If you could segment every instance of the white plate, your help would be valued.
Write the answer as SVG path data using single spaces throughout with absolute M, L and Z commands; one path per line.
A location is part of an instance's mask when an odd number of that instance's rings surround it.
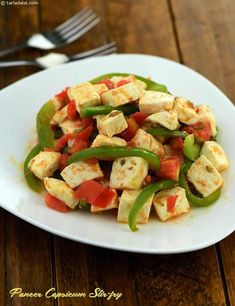
M 0 190 L 2 207 L 19 217 L 45 230 L 70 239 L 90 244 L 120 250 L 148 253 L 176 253 L 197 250 L 216 243 L 234 231 L 235 227 L 235 157 L 234 135 L 235 127 L 235 112 L 234 107 L 228 99 L 216 86 L 193 70 L 172 61 L 158 57 L 142 55 L 121 54 L 84 60 L 43 71 L 21 80 L 2 90 L 0 94 L 1 108 L 0 133 L 1 144 L 0 151 Z M 43 103 L 66 86 L 70 86 L 108 72 L 127 72 L 141 75 L 146 77 L 150 76 L 156 81 L 167 85 L 170 91 L 175 94 L 187 97 L 196 103 L 205 103 L 211 106 L 216 117 L 219 128 L 219 141 L 228 155 L 230 162 L 230 168 L 224 175 L 224 188 L 220 200 L 209 208 L 193 209 L 191 213 L 175 220 L 164 223 L 160 222 L 153 214 L 149 223 L 141 226 L 139 231 L 134 233 L 130 231 L 127 225 L 117 223 L 114 215 L 110 214 L 97 215 L 76 211 L 64 214 L 48 209 L 43 203 L 43 199 L 37 194 L 30 191 L 26 185 L 17 166 L 24 158 L 29 140 L 35 137 L 35 115 Z

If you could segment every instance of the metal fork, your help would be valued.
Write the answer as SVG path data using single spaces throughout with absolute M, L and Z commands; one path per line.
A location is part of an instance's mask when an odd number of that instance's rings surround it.
M 50 50 L 71 43 L 80 37 L 87 32 L 97 24 L 101 20 L 91 8 L 85 8 L 79 12 L 75 15 L 57 27 L 53 30 L 49 32 L 43 33 L 35 33 L 30 37 L 18 44 L 7 49 L 0 51 L 0 57 L 7 55 L 19 50 L 23 49 L 27 47 L 31 47 L 43 50 Z
M 27 65 L 31 65 L 39 67 L 43 69 L 48 68 L 62 64 L 72 61 L 80 59 L 89 58 L 87 57 L 106 55 L 111 54 L 116 52 L 116 47 L 114 42 L 111 42 L 95 49 L 76 54 L 77 55 L 68 56 L 64 54 L 58 53 L 50 53 L 44 56 L 36 58 L 37 59 L 32 60 L 28 60 L 8 61 L 0 61 L 0 68 L 3 67 L 9 67 Z

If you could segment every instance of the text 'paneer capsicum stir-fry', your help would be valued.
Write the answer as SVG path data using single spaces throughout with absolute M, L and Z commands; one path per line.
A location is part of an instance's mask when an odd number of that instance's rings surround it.
M 187 99 L 170 94 L 165 86 L 139 76 L 120 73 L 112 73 L 65 89 L 43 105 L 37 115 L 37 125 L 38 143 L 27 156 L 24 165 L 24 175 L 29 186 L 35 191 L 40 192 L 44 186 L 46 190 L 45 202 L 48 207 L 62 212 L 67 212 L 74 209 L 82 209 L 94 213 L 110 210 L 117 210 L 117 222 L 128 223 L 132 231 L 138 230 L 137 224 L 148 222 L 152 206 L 161 222 L 188 212 L 192 206 L 207 206 L 213 203 L 219 198 L 223 182 L 221 172 L 228 168 L 228 161 L 223 149 L 216 141 L 217 131 L 216 120 L 210 108 L 206 105 L 195 105 Z

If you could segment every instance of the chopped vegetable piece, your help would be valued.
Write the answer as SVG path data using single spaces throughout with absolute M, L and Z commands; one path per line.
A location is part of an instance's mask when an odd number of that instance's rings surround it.
M 144 122 L 148 115 L 145 114 L 141 112 L 135 112 L 135 113 L 131 115 L 131 119 L 132 117 L 140 127 L 144 124 Z
M 103 208 L 107 207 L 111 202 L 115 196 L 116 195 L 115 191 L 112 190 L 107 188 L 107 189 L 102 192 L 96 199 L 93 204 L 95 206 Z
M 42 149 L 40 145 L 36 145 L 29 153 L 26 158 L 24 162 L 24 177 L 29 187 L 33 190 L 37 192 L 40 192 L 42 188 L 41 180 L 39 179 L 29 170 L 28 165 L 29 161 L 39 153 L 43 150 Z
M 158 136 L 175 137 L 180 137 L 184 138 L 188 135 L 187 133 L 183 131 L 175 130 L 172 131 L 162 127 L 157 127 L 155 128 L 150 128 L 146 129 L 146 132 L 154 136 Z
M 172 148 L 173 149 L 178 151 L 182 151 L 184 146 L 184 143 L 182 138 L 180 137 L 174 137 L 169 140 L 170 145 Z
M 48 207 L 52 209 L 56 210 L 60 212 L 64 212 L 64 213 L 69 211 L 70 209 L 64 202 L 60 200 L 48 193 L 47 194 L 44 199 L 45 202 L 47 206 Z
M 69 133 L 62 136 L 62 137 L 57 140 L 56 139 L 55 150 L 58 152 L 64 147 L 67 145 L 68 140 L 72 138 L 72 135 Z
M 71 148 L 70 147 L 68 151 L 69 153 L 70 154 L 75 154 L 75 153 L 83 150 L 87 148 L 87 142 L 81 139 L 77 138 L 74 141 L 74 142 Z
M 89 141 L 88 140 L 93 130 L 93 126 L 91 125 L 90 125 L 81 131 L 76 135 L 76 139 L 80 139 L 85 141 Z
M 61 172 L 67 165 L 67 161 L 69 157 L 69 155 L 67 154 L 62 154 L 60 158 L 59 164 L 59 168 Z
M 200 154 L 201 146 L 197 143 L 195 143 L 194 134 L 190 134 L 185 138 L 183 150 L 185 156 L 189 159 L 193 161 L 194 161 L 198 158 Z
M 85 128 L 91 125 L 93 125 L 94 121 L 95 120 L 91 117 L 87 117 L 89 118 L 82 118 L 82 124 L 83 128 Z
M 151 196 L 155 193 L 161 190 L 170 188 L 175 186 L 177 182 L 170 180 L 166 180 L 164 181 L 160 181 L 156 183 L 147 186 L 143 188 L 143 189 L 137 197 L 134 203 L 131 208 L 128 219 L 128 223 L 131 230 L 133 231 L 137 231 L 138 229 L 136 222 L 137 217 L 141 209 L 145 203 L 149 198 Z
M 187 171 L 191 166 L 192 162 L 188 162 L 181 166 L 179 178 L 179 185 L 183 188 L 185 189 L 186 195 L 187 198 L 190 203 L 195 206 L 205 207 L 210 205 L 217 201 L 220 196 L 221 190 L 221 186 L 212 193 L 206 197 L 202 198 L 203 197 L 199 197 L 193 194 L 189 187 L 185 174 Z
M 118 107 L 114 107 L 107 105 L 98 106 L 88 107 L 83 107 L 80 113 L 81 118 L 91 117 L 93 116 L 105 114 L 109 114 L 111 111 L 116 110 L 123 112 L 126 115 L 128 115 L 137 111 L 139 110 L 138 105 L 134 104 L 130 104 L 132 105 L 123 105 Z
M 179 158 L 175 157 L 171 158 L 168 158 L 160 161 L 160 167 L 156 172 L 157 177 L 164 179 L 178 180 L 179 178 L 180 165 L 180 161 Z
M 126 140 L 126 141 L 130 141 L 135 135 L 137 131 L 139 128 L 138 124 L 136 122 L 133 118 L 129 118 L 125 121 L 127 121 L 128 126 L 124 131 L 117 135 L 120 137 Z
M 101 83 L 105 84 L 108 88 L 109 90 L 114 88 L 114 85 L 112 81 L 107 78 L 104 78 L 102 79 L 98 82 L 96 83 Z
M 54 148 L 54 133 L 51 127 L 50 122 L 56 111 L 54 106 L 53 101 L 50 100 L 44 104 L 40 110 L 37 115 L 36 121 L 37 125 L 37 131 L 39 143 L 43 149 L 45 147 L 50 148 Z
M 123 85 L 127 84 L 131 82 L 131 80 L 127 80 L 123 79 L 124 80 L 120 80 L 117 84 L 117 87 L 119 87 Z
M 70 120 L 76 120 L 77 118 L 77 114 L 76 105 L 74 100 L 73 100 L 69 102 L 68 105 L 67 111 L 67 115 Z
M 173 212 L 175 207 L 176 202 L 178 197 L 178 195 L 170 195 L 172 196 L 168 196 L 167 199 L 167 211 L 169 212 Z
M 201 142 L 208 141 L 212 136 L 212 131 L 210 123 L 207 121 L 199 121 L 192 125 L 186 126 L 183 129 L 190 134 L 193 133 L 196 139 Z
M 67 92 L 68 94 L 68 91 L 69 87 L 67 87 L 59 93 L 55 95 L 56 98 L 62 102 L 67 103 L 70 101 Z
M 136 147 L 134 148 L 129 148 L 121 146 L 103 146 L 99 147 L 89 148 L 77 153 L 73 154 L 68 160 L 68 165 L 77 161 L 82 160 L 86 160 L 92 158 L 104 159 L 104 160 L 108 159 L 112 159 L 120 157 L 135 156 L 141 157 L 146 160 L 149 164 L 149 165 L 153 170 L 157 170 L 158 169 L 160 165 L 160 161 L 158 156 L 152 152 L 146 149 Z

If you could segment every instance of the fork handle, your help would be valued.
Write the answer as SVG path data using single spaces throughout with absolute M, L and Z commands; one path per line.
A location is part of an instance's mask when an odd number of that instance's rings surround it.
M 32 66 L 41 66 L 35 61 L 23 60 L 20 60 L 16 61 L 0 61 L 0 68 L 6 67 L 21 66 L 27 65 Z
M 23 49 L 27 47 L 27 41 L 23 41 L 25 42 L 22 42 L 11 47 L 4 50 L 0 51 L 0 57 L 1 57 L 11 54 L 15 52 Z

